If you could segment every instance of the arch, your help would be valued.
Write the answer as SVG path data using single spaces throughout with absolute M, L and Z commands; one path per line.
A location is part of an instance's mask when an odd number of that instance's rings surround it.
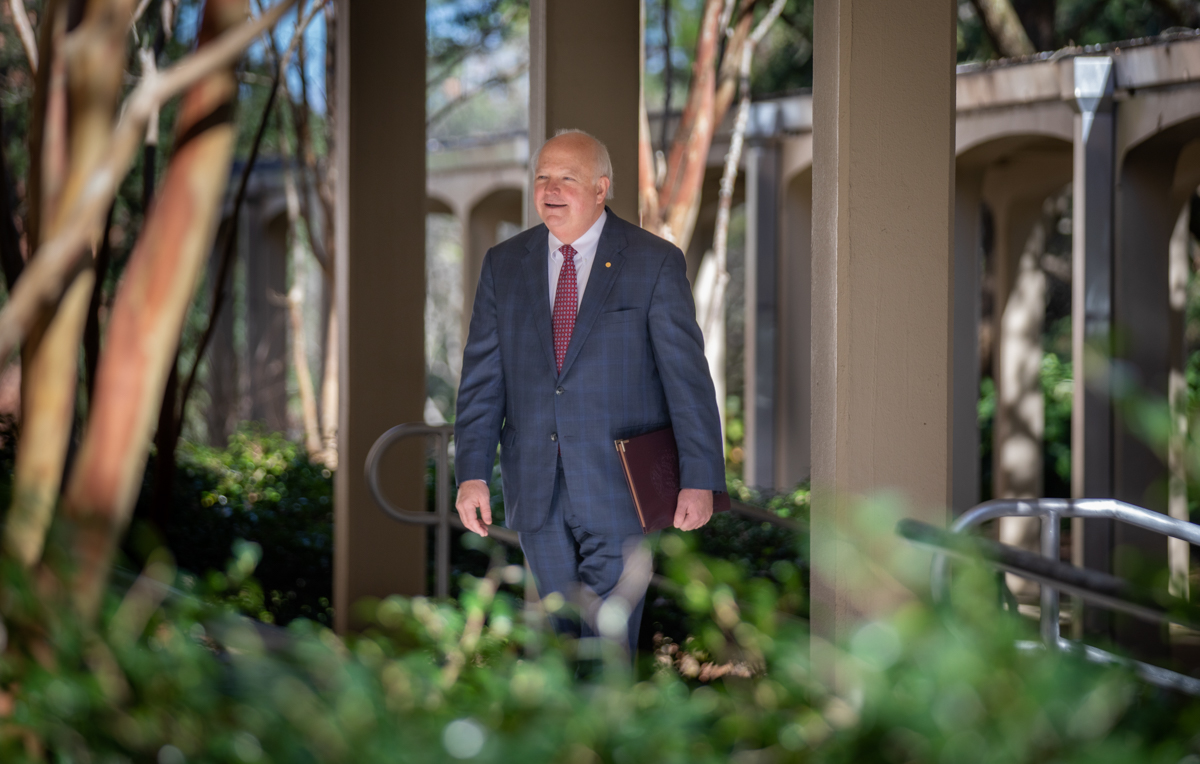
M 994 109 L 983 109 L 959 112 L 956 117 L 956 156 L 961 157 L 969 152 L 989 146 L 997 147 L 1007 142 L 1035 141 L 1039 139 L 1051 139 L 1072 143 L 1074 136 L 1074 112 L 1066 101 L 1046 101 Z
M 1036 250 L 1044 238 L 1042 210 L 1045 199 L 1072 181 L 1073 146 L 1070 134 L 1041 129 L 1016 134 L 1009 125 L 988 139 L 969 144 L 956 158 L 955 258 L 952 339 L 952 505 L 958 513 L 980 501 L 978 405 L 981 362 L 979 341 L 982 322 L 983 247 L 981 222 L 983 206 L 989 207 L 993 222 L 992 270 L 994 289 L 992 368 L 997 387 L 993 476 L 996 497 L 1038 496 L 1043 488 L 1042 432 L 1044 423 L 1040 381 L 1041 345 L 1045 304 L 1045 283 Z M 1001 525 L 1008 542 L 1036 549 L 1036 525 L 1018 521 Z
M 1192 135 L 1196 130 L 1196 124 L 1200 119 L 1200 100 L 1194 96 L 1194 85 L 1139 92 L 1137 97 L 1121 103 L 1117 113 L 1117 149 L 1118 165 L 1122 165 L 1128 155 L 1146 144 L 1160 147 L 1177 142 L 1183 136 Z M 1193 93 L 1180 92 L 1185 87 Z
M 426 199 L 426 206 L 425 215 L 438 214 L 455 215 L 456 213 L 450 202 L 435 195 L 427 194 Z

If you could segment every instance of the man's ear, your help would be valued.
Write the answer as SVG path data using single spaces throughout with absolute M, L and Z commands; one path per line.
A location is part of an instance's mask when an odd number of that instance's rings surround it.
M 597 193 L 602 199 L 607 198 L 609 187 L 610 189 L 611 182 L 609 178 L 605 176 L 601 176 L 597 181 Z

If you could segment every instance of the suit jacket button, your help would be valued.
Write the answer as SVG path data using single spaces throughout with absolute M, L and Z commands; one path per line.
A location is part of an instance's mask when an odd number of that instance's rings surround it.
M 551 442 L 556 442 L 557 440 L 557 433 L 552 433 L 550 437 Z
M 564 388 L 560 386 L 555 390 L 556 394 L 560 395 L 564 393 L 565 392 Z

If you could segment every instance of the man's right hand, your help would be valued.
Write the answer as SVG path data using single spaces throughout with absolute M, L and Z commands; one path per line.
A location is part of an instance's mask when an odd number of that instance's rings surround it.
M 469 530 L 485 537 L 488 535 L 488 527 L 492 522 L 492 516 L 490 502 L 490 492 L 487 482 L 477 479 L 464 481 L 458 488 L 456 507 L 463 525 Z

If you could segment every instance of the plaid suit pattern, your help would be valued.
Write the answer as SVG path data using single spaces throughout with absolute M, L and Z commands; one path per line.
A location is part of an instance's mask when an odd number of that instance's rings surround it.
M 559 374 L 556 370 L 547 266 L 547 229 L 540 225 L 492 248 L 485 257 L 474 304 L 463 364 L 455 427 L 457 480 L 489 479 L 499 442 L 507 526 L 521 532 L 536 532 L 549 517 L 560 449 L 564 476 L 580 526 L 589 533 L 615 536 L 640 534 L 640 524 L 612 441 L 672 425 L 679 445 L 682 485 L 689 488 L 725 490 L 724 461 L 716 402 L 682 253 L 673 245 L 616 217 L 610 209 Z

